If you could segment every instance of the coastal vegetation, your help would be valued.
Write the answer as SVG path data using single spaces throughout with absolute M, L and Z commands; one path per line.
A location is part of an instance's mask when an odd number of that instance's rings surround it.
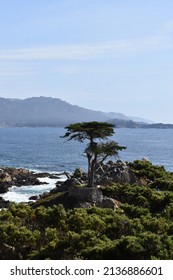
M 115 210 L 93 206 L 89 208 L 74 208 L 68 209 L 61 204 L 55 204 L 49 207 L 20 204 L 10 203 L 9 208 L 0 212 L 0 258 L 3 259 L 113 259 L 135 259 L 139 260 L 148 259 L 173 259 L 173 174 L 167 171 L 162 167 L 153 165 L 147 161 L 136 161 L 128 164 L 135 175 L 139 183 L 134 185 L 128 184 L 113 183 L 110 185 L 105 185 L 101 187 L 103 194 L 119 201 L 118 206 Z M 49 196 L 57 196 L 57 192 Z
M 111 161 L 104 163 L 105 159 L 110 156 L 116 156 L 119 149 L 125 149 L 115 142 L 101 142 L 112 135 L 114 126 L 103 123 L 91 122 L 93 123 L 78 123 L 67 127 L 67 131 L 64 137 L 70 140 L 74 139 L 80 141 L 88 140 L 88 145 L 84 151 L 88 160 L 89 170 L 88 174 L 79 168 L 64 182 L 57 182 L 55 189 L 44 195 L 34 202 L 26 203 L 8 203 L 8 207 L 1 209 L 0 214 L 0 259 L 4 260 L 17 259 L 21 260 L 54 259 L 64 260 L 71 259 L 90 260 L 94 259 L 131 260 L 173 260 L 173 173 L 166 171 L 163 166 L 154 165 L 146 159 L 131 162 Z M 12 179 L 19 183 L 24 181 L 28 185 L 28 179 L 34 183 L 36 179 L 33 174 L 24 170 L 1 169 L 0 183 L 5 191 L 4 185 Z M 115 148 L 110 151 L 110 143 Z M 93 174 L 90 173 L 91 165 Z

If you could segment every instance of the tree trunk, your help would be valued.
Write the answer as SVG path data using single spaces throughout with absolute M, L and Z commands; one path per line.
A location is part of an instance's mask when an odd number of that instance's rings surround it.
M 92 187 L 90 188 L 94 187 L 94 174 L 93 165 L 92 162 L 89 168 L 88 177 L 88 187 Z
M 91 141 L 87 150 L 86 151 L 87 156 L 88 160 L 88 187 L 94 187 L 94 182 L 95 184 L 94 180 L 95 174 L 95 168 L 97 161 L 97 155 L 94 150 L 95 150 L 95 149 L 97 145 L 98 144 L 94 142 L 93 139 L 90 139 L 90 141 Z
M 94 181 L 95 177 L 94 179 L 95 175 L 95 168 L 97 160 L 96 156 L 95 155 L 93 159 L 93 155 L 91 156 L 87 155 L 88 159 L 88 187 L 92 187 L 91 188 L 95 186 L 95 179 Z

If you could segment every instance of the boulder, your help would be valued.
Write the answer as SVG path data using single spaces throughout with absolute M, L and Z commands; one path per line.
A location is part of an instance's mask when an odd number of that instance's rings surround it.
M 67 180 L 66 180 L 63 185 L 67 187 L 80 186 L 83 184 L 80 182 L 81 181 L 76 178 L 71 178 Z
M 29 200 L 35 200 L 39 199 L 40 196 L 34 195 L 36 196 L 33 196 L 29 197 Z
M 9 204 L 9 201 L 7 201 L 2 197 L 0 197 L 0 209 L 3 208 L 8 208 Z
M 12 180 L 12 178 L 9 173 L 5 172 L 3 172 L 2 174 L 1 172 L 0 180 L 1 178 L 1 182 L 11 182 Z
M 70 187 L 69 190 L 69 197 L 75 198 L 79 200 L 80 201 L 82 201 L 94 203 L 101 203 L 103 196 L 101 191 L 96 187 L 91 188 L 89 187 Z
M 1 182 L 0 180 L 0 193 L 2 194 L 7 192 L 10 186 L 11 187 L 12 186 L 11 182 Z
M 87 173 L 82 170 L 83 169 L 77 168 L 74 172 L 72 178 L 76 178 L 80 180 L 81 181 L 86 181 L 88 178 Z
M 114 210 L 118 207 L 116 200 L 112 198 L 107 197 L 103 197 L 103 199 L 100 206 L 103 208 L 110 208 Z

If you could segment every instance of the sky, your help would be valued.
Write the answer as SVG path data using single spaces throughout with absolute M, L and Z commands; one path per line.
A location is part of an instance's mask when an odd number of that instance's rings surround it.
M 173 0 L 62 0 L 0 0 L 0 97 L 25 99 L 30 97 L 43 96 L 59 98 L 75 105 L 94 110 L 108 112 L 118 112 L 130 116 L 136 116 L 151 120 L 155 122 L 173 123 Z

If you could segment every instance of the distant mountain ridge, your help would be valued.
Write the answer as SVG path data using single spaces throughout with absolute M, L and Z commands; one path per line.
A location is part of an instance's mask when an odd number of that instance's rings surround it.
M 161 129 L 173 129 L 173 124 L 154 123 L 150 123 L 149 125 L 149 123 L 139 122 L 135 122 L 131 120 L 115 119 L 110 119 L 109 121 L 113 124 L 115 124 L 116 128 L 139 128 L 148 129 L 152 128 Z
M 105 113 L 100 111 L 96 111 L 83 108 L 76 105 L 72 105 L 67 102 L 62 100 L 58 98 L 46 97 L 31 97 L 33 98 L 22 99 L 18 99 L 0 98 L 0 127 L 11 126 L 63 126 L 67 125 L 71 123 L 85 121 L 107 121 L 110 119 L 118 119 L 127 120 L 134 119 L 124 115 L 125 114 L 110 112 L 112 113 Z

